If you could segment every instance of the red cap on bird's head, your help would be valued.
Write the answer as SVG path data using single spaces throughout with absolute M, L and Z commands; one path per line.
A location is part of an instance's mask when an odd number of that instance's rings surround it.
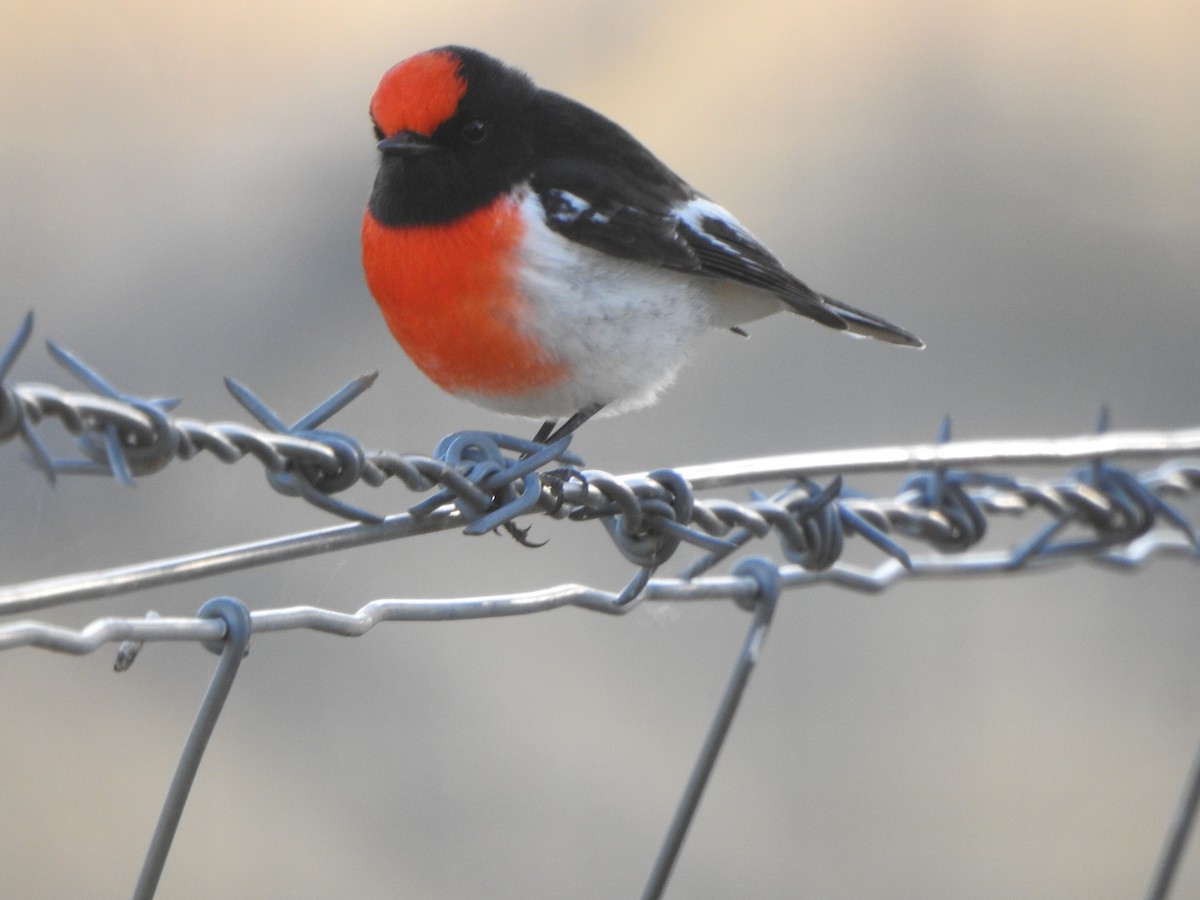
M 428 136 L 442 123 L 452 116 L 468 86 L 459 73 L 461 60 L 451 49 L 439 49 L 426 52 L 407 59 L 387 71 L 379 83 L 370 105 L 372 119 L 386 137 L 400 132 L 411 132 Z

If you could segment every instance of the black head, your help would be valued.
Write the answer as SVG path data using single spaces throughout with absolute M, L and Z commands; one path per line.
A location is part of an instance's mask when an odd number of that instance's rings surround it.
M 539 92 L 528 76 L 477 50 L 450 45 L 423 53 L 398 64 L 385 74 L 371 101 L 371 113 L 381 153 L 380 168 L 368 206 L 372 215 L 384 225 L 395 226 L 448 222 L 484 206 L 528 177 L 534 148 L 529 111 Z

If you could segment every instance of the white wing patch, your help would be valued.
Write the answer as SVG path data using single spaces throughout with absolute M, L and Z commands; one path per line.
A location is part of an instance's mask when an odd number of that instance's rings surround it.
M 721 240 L 706 229 L 705 219 L 719 221 L 730 230 L 736 233 L 748 243 L 759 244 L 757 240 L 734 216 L 721 206 L 706 198 L 697 195 L 675 211 L 676 218 L 694 233 L 711 245 L 732 256 L 740 256 L 741 252 L 736 248 Z
M 611 215 L 598 210 L 583 198 L 568 191 L 560 189 L 552 189 L 546 192 L 548 196 L 555 204 L 544 212 L 548 218 L 563 225 L 570 225 L 582 219 L 601 225 L 608 224 L 611 220 Z

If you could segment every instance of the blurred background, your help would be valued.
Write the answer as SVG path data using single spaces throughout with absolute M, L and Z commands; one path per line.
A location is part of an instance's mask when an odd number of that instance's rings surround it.
M 52 336 L 134 394 L 182 396 L 181 415 L 247 421 L 220 383 L 232 374 L 292 420 L 358 373 L 379 370 L 377 386 L 332 422 L 372 447 L 427 453 L 443 434 L 467 428 L 533 429 L 446 397 L 425 381 L 389 338 L 359 274 L 357 227 L 376 163 L 366 105 L 380 75 L 402 57 L 448 42 L 479 46 L 620 121 L 699 188 L 730 208 L 809 283 L 911 328 L 930 344 L 922 354 L 844 339 L 795 318 L 750 326 L 751 341 L 715 334 L 656 408 L 588 425 L 575 444 L 590 466 L 616 472 L 792 451 L 928 441 L 947 412 L 962 439 L 1087 432 L 1106 402 L 1119 429 L 1199 425 L 1200 241 L 1200 7 L 1193 3 L 962 2 L 481 2 L 5 1 L 0 6 L 0 333 L 34 309 L 38 335 L 14 377 L 74 387 L 40 348 Z M 1194 563 L 1162 560 L 1133 576 L 1087 567 L 1000 579 L 909 582 L 872 598 L 825 587 L 788 594 L 668 892 L 678 898 L 1125 898 L 1143 893 L 1200 735 L 1200 622 Z M 293 632 L 256 638 L 202 766 L 161 885 L 160 897 L 633 898 L 641 889 L 748 621 L 732 604 L 645 607 L 620 620 L 573 610 L 507 621 L 383 626 L 356 640 Z M 198 647 L 155 644 L 120 678 L 107 651 L 76 659 L 28 649 L 0 655 L 0 881 L 8 897 L 122 897 L 131 890 L 171 772 L 216 658 Z M 124 488 L 107 479 L 63 478 L 51 488 L 11 443 L 0 452 L 0 563 L 7 583 L 150 559 L 330 524 L 330 517 L 269 490 L 257 464 L 198 459 Z M 630 573 L 598 526 L 535 521 L 536 551 L 502 538 L 441 534 L 47 612 L 37 618 L 79 627 L 100 615 L 191 614 L 211 595 L 234 594 L 255 609 L 308 603 L 349 611 L 380 597 L 449 597 L 578 582 L 617 589 Z M 402 510 L 411 498 L 397 484 L 353 497 L 380 513 Z M 1176 897 L 1200 892 L 1194 850 Z

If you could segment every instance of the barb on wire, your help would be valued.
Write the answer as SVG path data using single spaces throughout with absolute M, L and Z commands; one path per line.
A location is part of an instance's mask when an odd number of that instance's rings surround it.
M 225 377 L 226 387 L 238 402 L 265 427 L 272 433 L 324 445 L 334 454 L 332 459 L 316 454 L 307 459 L 295 457 L 286 465 L 277 470 L 268 470 L 267 479 L 273 488 L 284 495 L 301 497 L 314 505 L 345 518 L 367 522 L 381 522 L 380 517 L 331 496 L 360 480 L 366 453 L 358 441 L 341 432 L 317 429 L 321 424 L 371 387 L 378 373 L 370 373 L 350 382 L 291 426 L 286 425 L 280 417 L 247 388 L 231 378 Z

